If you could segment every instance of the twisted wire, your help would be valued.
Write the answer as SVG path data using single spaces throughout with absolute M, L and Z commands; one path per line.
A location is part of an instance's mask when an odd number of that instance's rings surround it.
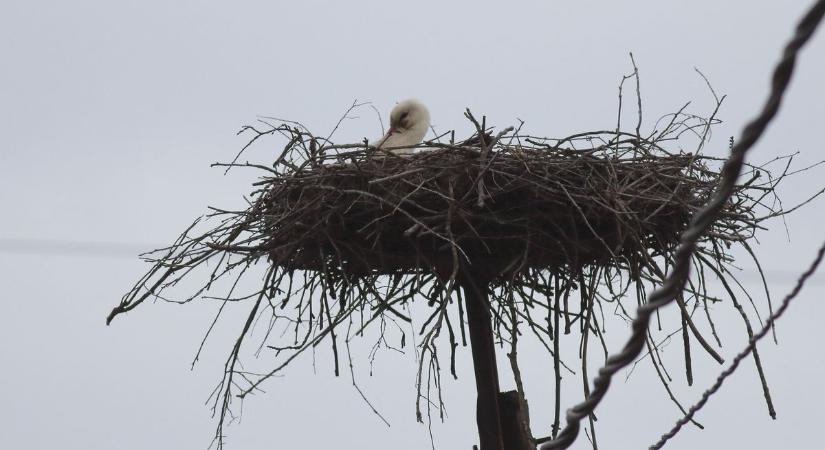
M 568 410 L 566 416 L 566 426 L 555 439 L 542 445 L 539 450 L 556 450 L 568 448 L 577 439 L 581 420 L 591 414 L 606 395 L 614 374 L 634 361 L 643 349 L 647 330 L 652 314 L 659 308 L 671 303 L 683 289 L 690 273 L 690 261 L 699 238 L 714 222 L 723 206 L 731 197 L 738 177 L 742 170 L 746 154 L 761 136 L 778 111 L 783 96 L 791 78 L 798 53 L 815 31 L 825 13 L 825 0 L 818 0 L 797 25 L 795 34 L 785 47 L 780 61 L 774 70 L 770 94 L 760 114 L 745 127 L 739 140 L 731 150 L 731 155 L 722 168 L 719 187 L 710 200 L 693 218 L 682 236 L 680 244 L 675 252 L 673 270 L 660 287 L 652 292 L 647 303 L 637 308 L 637 316 L 632 325 L 632 334 L 620 353 L 610 356 L 594 380 L 592 390 L 588 398 Z

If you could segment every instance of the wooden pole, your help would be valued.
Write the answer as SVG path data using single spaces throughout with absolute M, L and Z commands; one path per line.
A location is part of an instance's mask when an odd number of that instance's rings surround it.
M 499 383 L 495 357 L 495 349 L 489 311 L 489 302 L 486 283 L 475 276 L 463 284 L 463 289 L 467 312 L 468 325 L 470 336 L 477 392 L 477 422 L 480 444 L 480 450 L 504 450 L 501 422 L 498 403 Z
M 533 440 L 529 422 L 529 415 L 527 402 L 517 390 L 499 393 L 498 398 L 500 420 L 502 428 L 502 436 L 504 445 L 506 450 L 535 450 L 536 446 Z

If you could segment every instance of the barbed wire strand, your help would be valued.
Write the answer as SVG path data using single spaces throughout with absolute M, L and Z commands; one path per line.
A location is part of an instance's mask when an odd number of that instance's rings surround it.
M 737 368 L 741 362 L 753 351 L 758 341 L 768 334 L 776 320 L 783 314 L 789 305 L 791 300 L 796 297 L 809 277 L 814 273 L 825 255 L 825 244 L 823 244 L 818 251 L 816 258 L 806 271 L 800 276 L 791 292 L 784 299 L 780 306 L 766 321 L 762 329 L 749 340 L 748 344 L 733 360 L 731 365 L 719 375 L 712 387 L 705 391 L 699 401 L 689 409 L 683 417 L 679 419 L 672 429 L 663 435 L 657 443 L 649 447 L 650 450 L 661 449 L 667 441 L 676 435 L 680 430 L 706 403 L 712 394 L 717 392 L 723 383 Z
M 554 450 L 567 449 L 576 439 L 579 433 L 581 420 L 591 414 L 606 395 L 614 374 L 634 361 L 644 347 L 646 333 L 652 314 L 659 308 L 671 303 L 683 289 L 690 272 L 690 261 L 699 238 L 713 223 L 722 207 L 732 194 L 738 177 L 741 172 L 746 154 L 761 136 L 778 111 L 783 96 L 791 78 L 798 53 L 815 31 L 825 13 L 825 0 L 818 0 L 797 25 L 795 34 L 785 47 L 782 56 L 773 73 L 770 94 L 760 114 L 745 127 L 739 140 L 731 150 L 731 154 L 721 170 L 720 185 L 710 201 L 693 217 L 689 226 L 683 233 L 680 244 L 675 253 L 673 270 L 660 287 L 652 292 L 647 303 L 638 307 L 636 319 L 632 322 L 632 334 L 620 353 L 610 356 L 595 378 L 589 398 L 569 409 L 566 415 L 566 426 L 555 439 L 542 445 L 539 450 Z

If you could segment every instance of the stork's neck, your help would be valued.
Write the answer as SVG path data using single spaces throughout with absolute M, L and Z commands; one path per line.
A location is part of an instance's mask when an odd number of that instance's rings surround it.
M 427 123 L 418 123 L 413 126 L 404 132 L 405 136 L 405 141 L 416 144 L 422 142 L 427 133 L 429 127 Z

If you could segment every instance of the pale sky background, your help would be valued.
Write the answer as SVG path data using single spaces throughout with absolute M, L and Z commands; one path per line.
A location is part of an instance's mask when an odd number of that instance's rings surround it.
M 237 171 L 225 177 L 209 163 L 229 160 L 245 141 L 234 133 L 261 114 L 299 120 L 320 134 L 331 128 L 353 100 L 371 101 L 385 116 L 395 102 L 415 95 L 429 106 L 436 129 L 470 133 L 461 112 L 468 106 L 501 128 L 524 119 L 530 132 L 557 137 L 614 126 L 618 80 L 631 69 L 627 52 L 633 51 L 640 68 L 647 130 L 656 118 L 693 99 L 692 112 L 707 113 L 713 100 L 693 67 L 701 68 L 720 94 L 729 94 L 708 152 L 724 155 L 729 135 L 736 135 L 764 101 L 771 69 L 798 18 L 811 2 L 762 0 L 473 2 L 307 1 L 278 2 L 42 1 L 4 0 L 0 5 L 0 279 L 0 449 L 206 449 L 216 426 L 204 404 L 219 376 L 244 308 L 222 323 L 193 372 L 189 366 L 216 304 L 146 304 L 106 327 L 103 318 L 147 266 L 134 255 L 170 241 L 208 206 L 237 207 L 256 173 Z M 317 448 L 364 449 L 427 449 L 431 442 L 426 426 L 414 422 L 414 356 L 382 353 L 371 378 L 366 363 L 359 372 L 361 386 L 392 425 L 389 429 L 363 403 L 347 377 L 333 378 L 327 349 L 320 349 L 314 374 L 311 358 L 303 358 L 283 377 L 266 382 L 267 393 L 246 400 L 241 423 L 228 427 L 228 449 Z M 779 417 L 773 422 L 767 414 L 752 361 L 748 360 L 698 417 L 708 429 L 685 428 L 666 448 L 821 448 L 825 368 L 821 326 L 825 277 L 821 273 L 796 301 L 778 326 L 779 346 L 766 342 L 760 348 Z M 821 133 L 825 117 L 825 34 L 820 30 L 805 50 L 781 113 L 749 158 L 756 163 L 799 150 L 798 168 L 824 158 Z M 598 411 L 598 439 L 603 449 L 645 449 L 680 416 L 645 363 L 627 381 L 617 380 Z M 785 293 L 823 239 L 821 199 L 786 219 L 790 240 L 781 221 L 772 221 L 757 247 L 777 298 Z M 467 350 L 462 352 L 457 383 L 444 376 L 449 419 L 432 427 L 436 449 L 470 449 L 476 438 L 472 371 Z M 522 354 L 535 435 L 546 435 L 552 416 L 552 375 L 547 355 L 527 350 Z M 695 348 L 696 385 L 688 390 L 683 379 L 679 339 L 665 350 L 680 398 L 689 405 L 721 370 Z M 778 192 L 790 206 L 825 184 L 823 168 L 791 178 Z M 727 304 L 717 308 L 728 359 L 744 345 L 743 325 Z M 347 122 L 340 139 L 355 141 L 381 133 L 373 113 L 366 111 L 361 120 Z M 627 333 L 617 321 L 607 333 L 611 349 L 618 349 Z M 571 376 L 562 407 L 582 399 L 578 381 Z M 757 291 L 751 263 L 743 258 L 744 278 Z M 272 156 L 260 149 L 246 156 L 263 161 Z M 583 436 L 573 448 L 590 448 Z

